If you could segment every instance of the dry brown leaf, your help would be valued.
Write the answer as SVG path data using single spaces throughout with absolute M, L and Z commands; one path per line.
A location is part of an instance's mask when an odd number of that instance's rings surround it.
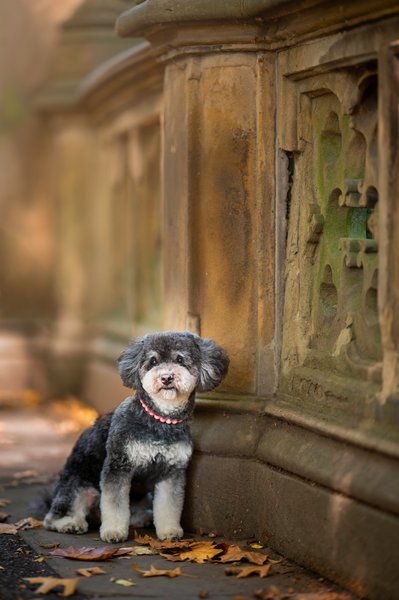
M 156 569 L 152 564 L 149 570 L 144 570 L 140 569 L 135 563 L 131 564 L 131 568 L 139 573 L 140 573 L 141 577 L 150 577 L 165 576 L 171 578 L 177 577 L 183 574 L 180 568 L 178 567 L 172 570 L 166 570 Z
M 197 542 L 191 546 L 189 550 L 181 552 L 180 551 L 179 558 L 181 561 L 188 560 L 198 563 L 202 564 L 208 560 L 212 559 L 223 552 L 223 548 L 217 548 L 213 542 Z
M 102 568 L 98 567 L 92 567 L 90 568 L 85 568 L 77 569 L 76 572 L 78 574 L 85 577 L 90 577 L 95 575 L 107 573 Z
M 10 524 L 0 523 L 0 535 L 3 534 L 14 534 L 14 535 L 18 533 L 18 531 L 15 525 L 14 524 Z
M 0 498 L 0 507 L 4 507 L 10 504 L 11 504 L 11 500 L 4 498 Z
M 169 540 L 160 540 L 153 538 L 147 534 L 143 535 L 140 535 L 135 532 L 134 537 L 134 541 L 142 545 L 149 545 L 152 549 L 156 550 L 169 551 L 169 550 L 174 551 L 182 549 L 186 549 L 190 547 L 194 544 L 199 543 L 193 539 Z
M 130 554 L 132 548 L 124 548 L 102 547 L 97 548 L 85 547 L 78 548 L 70 546 L 69 548 L 63 549 L 57 548 L 48 554 L 52 556 L 60 557 L 77 560 L 90 561 L 94 561 L 107 560 L 116 557 Z
M 59 586 L 63 587 L 63 591 L 58 595 L 65 597 L 71 596 L 76 593 L 77 585 L 81 578 L 70 578 L 64 579 L 53 577 L 34 577 L 32 578 L 24 578 L 25 581 L 32 584 L 41 584 L 40 587 L 35 590 L 35 593 L 44 594 L 48 593 L 54 589 Z
M 263 553 L 247 551 L 243 550 L 238 546 L 234 545 L 230 545 L 227 550 L 222 556 L 218 557 L 217 561 L 223 563 L 234 562 L 238 562 L 242 560 L 245 560 L 253 564 L 262 565 L 267 561 L 268 555 Z
M 272 565 L 261 565 L 263 566 L 229 567 L 225 569 L 225 575 L 234 575 L 238 578 L 245 578 L 252 575 L 256 575 L 262 578 L 266 577 L 269 573 Z
M 53 549 L 58 548 L 60 544 L 58 543 L 52 543 L 48 544 L 41 544 L 40 547 L 44 549 Z
M 6 520 L 10 515 L 8 513 L 1 511 L 0 512 L 0 522 L 2 522 L 6 521 Z
M 132 556 L 152 555 L 157 554 L 157 550 L 143 546 L 132 546 L 134 547 L 119 548 L 119 553 L 120 551 L 119 557 L 122 559 L 128 559 Z M 126 552 L 126 555 L 122 555 L 122 552 Z
M 43 526 L 43 521 L 38 520 L 32 517 L 28 517 L 23 519 L 14 524 L 18 530 L 23 530 L 35 528 L 39 528 Z

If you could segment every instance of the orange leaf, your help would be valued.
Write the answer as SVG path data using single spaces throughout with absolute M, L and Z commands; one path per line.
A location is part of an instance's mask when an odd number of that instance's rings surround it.
M 179 567 L 175 569 L 171 570 L 166 570 L 156 569 L 152 564 L 149 570 L 144 570 L 140 569 L 137 565 L 133 564 L 130 566 L 136 571 L 140 573 L 141 577 L 150 577 L 165 576 L 171 578 L 177 577 L 183 574 Z
M 51 591 L 55 588 L 59 586 L 64 588 L 62 593 L 60 593 L 61 596 L 66 597 L 73 595 L 76 591 L 77 585 L 80 579 L 81 578 L 72 578 L 64 579 L 53 577 L 34 577 L 32 578 L 25 578 L 23 579 L 29 583 L 36 584 L 43 584 L 35 590 L 35 593 L 46 594 Z
M 269 573 L 272 565 L 263 565 L 261 566 L 257 566 L 235 567 L 229 567 L 224 570 L 227 575 L 236 575 L 237 578 L 245 578 L 252 575 L 257 575 L 262 578 L 266 577 Z
M 211 559 L 223 552 L 223 548 L 217 548 L 213 542 L 198 542 L 193 544 L 189 550 L 180 553 L 179 557 L 181 561 L 188 560 L 201 564 L 206 561 Z
M 233 562 L 238 562 L 242 560 L 245 560 L 253 564 L 262 565 L 267 561 L 268 555 L 263 553 L 247 551 L 242 550 L 239 546 L 232 545 L 228 547 L 228 548 L 225 554 L 218 558 L 218 562 L 224 563 Z

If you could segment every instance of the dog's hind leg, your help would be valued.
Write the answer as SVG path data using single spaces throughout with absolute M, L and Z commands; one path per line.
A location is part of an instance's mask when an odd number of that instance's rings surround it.
M 88 526 L 87 517 L 91 509 L 95 508 L 98 503 L 99 495 L 99 491 L 92 487 L 78 486 L 66 490 L 62 487 L 57 492 L 53 500 L 51 507 L 44 520 L 44 527 L 47 529 L 64 533 L 70 533 L 81 534 L 87 532 Z
M 153 500 L 153 496 L 149 491 L 144 497 L 139 500 L 131 500 L 130 505 L 130 525 L 137 528 L 146 527 L 150 526 L 153 522 L 153 512 L 152 508 Z

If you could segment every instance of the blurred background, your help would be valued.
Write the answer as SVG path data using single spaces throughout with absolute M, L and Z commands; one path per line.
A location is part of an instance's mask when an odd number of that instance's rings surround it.
M 51 0 L 0 0 L 0 190 L 1 216 L 0 253 L 0 398 L 6 403 L 28 398 L 29 402 L 68 395 L 83 395 L 103 410 L 117 404 L 126 393 L 119 383 L 114 366 L 115 360 L 131 335 L 160 327 L 160 278 L 159 109 L 149 93 L 149 109 L 140 117 L 130 111 L 125 97 L 119 107 L 114 106 L 113 77 L 124 70 L 125 50 L 135 45 L 135 40 L 122 40 L 115 32 L 115 19 L 132 3 L 121 0 L 66 0 L 62 3 Z M 132 239 L 129 217 L 137 208 L 143 227 Z M 110 374 L 112 393 L 102 385 L 108 381 L 105 372 Z M 126 196 L 134 194 L 133 205 L 128 205 Z M 118 79 L 118 98 L 124 94 Z M 145 241 L 145 255 L 141 255 L 140 245 Z

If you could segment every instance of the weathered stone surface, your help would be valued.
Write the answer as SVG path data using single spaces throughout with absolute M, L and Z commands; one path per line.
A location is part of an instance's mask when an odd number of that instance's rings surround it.
M 262 65 L 255 56 L 229 55 L 187 59 L 183 63 L 167 65 L 165 92 L 164 168 L 165 178 L 164 199 L 165 221 L 164 239 L 165 299 L 165 328 L 186 328 L 192 315 L 197 315 L 198 333 L 212 337 L 225 346 L 232 361 L 231 372 L 222 389 L 237 392 L 257 393 L 257 353 L 273 340 L 273 289 L 265 273 L 272 271 L 274 260 L 273 233 L 265 228 L 259 229 L 259 221 L 265 210 L 264 203 L 271 203 L 271 194 L 263 194 L 259 187 L 265 176 L 258 169 L 258 155 L 263 147 L 263 132 L 258 131 L 257 95 L 270 80 L 273 70 Z M 269 360 L 271 367 L 264 386 L 268 392 L 274 388 L 273 358 Z M 265 305 L 266 296 L 269 319 L 263 321 L 260 311 Z M 263 264 L 255 260 L 261 251 L 263 256 Z
M 252 460 L 236 457 L 198 455 L 191 466 L 189 492 L 185 515 L 185 528 L 202 527 L 206 530 L 215 531 L 223 530 L 229 536 L 260 540 L 277 548 L 280 552 L 308 565 L 316 571 L 328 577 L 339 581 L 361 597 L 395 599 L 397 595 L 398 576 L 397 567 L 398 554 L 396 541 L 398 536 L 398 520 L 367 505 L 355 502 L 351 498 L 314 485 L 310 482 Z

